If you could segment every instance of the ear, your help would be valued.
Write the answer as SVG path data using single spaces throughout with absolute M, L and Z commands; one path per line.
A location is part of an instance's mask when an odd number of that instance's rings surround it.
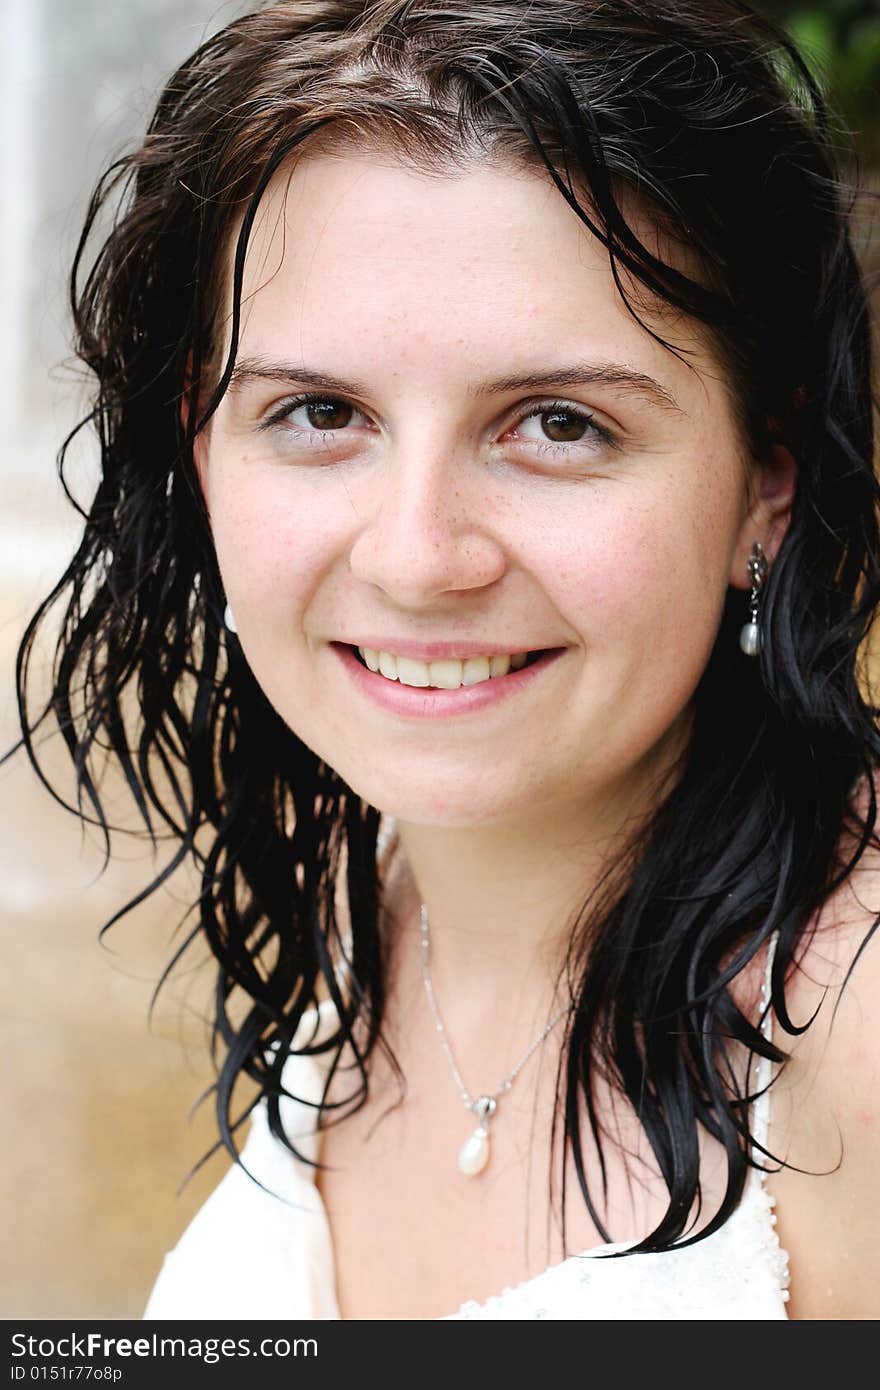
M 208 518 L 210 521 L 210 502 L 208 464 L 208 451 L 210 424 L 199 433 L 193 443 L 193 462 Z
M 742 523 L 733 555 L 729 582 L 733 587 L 746 590 L 750 588 L 748 561 L 755 541 L 760 541 L 771 568 L 788 528 L 797 480 L 797 464 L 791 452 L 783 443 L 772 443 L 763 458 L 754 464 L 750 480 L 748 509 Z

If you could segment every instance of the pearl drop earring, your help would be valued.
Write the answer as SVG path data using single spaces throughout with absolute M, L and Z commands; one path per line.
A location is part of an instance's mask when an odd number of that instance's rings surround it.
M 742 627 L 740 635 L 740 648 L 747 656 L 756 657 L 762 648 L 762 638 L 758 623 L 758 598 L 767 574 L 767 559 L 760 542 L 755 541 L 748 562 L 748 568 L 751 585 L 751 593 L 749 602 L 750 612 L 750 620 Z
M 224 612 L 224 621 L 227 629 L 233 634 L 237 634 L 237 627 L 231 607 L 227 602 Z

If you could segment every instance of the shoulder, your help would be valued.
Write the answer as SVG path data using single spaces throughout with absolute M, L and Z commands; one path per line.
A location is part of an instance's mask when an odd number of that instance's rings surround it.
M 773 1039 L 791 1055 L 773 1091 L 770 1148 L 787 1166 L 769 1180 L 777 1199 L 780 1234 L 792 1260 L 792 1315 L 799 1318 L 873 1318 L 880 1315 L 880 1259 L 880 1205 L 876 1201 L 880 1151 L 880 930 L 870 933 L 880 914 L 880 850 L 869 846 L 850 876 L 825 902 L 786 981 L 786 1003 L 794 1025 L 810 1024 L 804 1033 L 792 1038 L 776 1023 Z
M 143 1317 L 150 1320 L 286 1318 L 296 1316 L 334 1317 L 332 1260 L 322 1203 L 313 1177 L 317 1150 L 315 1107 L 324 1085 L 321 1057 L 291 1053 L 285 1063 L 283 1079 L 288 1094 L 280 1104 L 285 1133 L 297 1149 L 297 1158 L 270 1131 L 265 1099 L 254 1108 L 239 1164 L 233 1164 L 187 1226 L 174 1249 L 168 1253 L 154 1285 Z M 319 1041 L 332 1026 L 332 1005 L 305 1013 L 295 1041 L 304 1046 Z

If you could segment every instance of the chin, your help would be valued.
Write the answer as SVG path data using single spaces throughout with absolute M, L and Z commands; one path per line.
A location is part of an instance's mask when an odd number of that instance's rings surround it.
M 406 823 L 454 827 L 501 822 L 523 801 L 515 796 L 504 797 L 497 785 L 487 788 L 485 776 L 480 778 L 480 786 L 470 779 L 452 778 L 447 786 L 439 776 L 414 783 L 412 777 L 403 773 L 397 778 L 366 772 L 362 775 L 354 771 L 350 778 L 340 771 L 347 784 L 364 800 L 386 814 Z

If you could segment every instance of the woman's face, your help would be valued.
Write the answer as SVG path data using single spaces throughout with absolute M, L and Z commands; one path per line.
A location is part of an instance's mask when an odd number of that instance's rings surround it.
M 271 188 L 249 246 L 236 377 L 196 450 L 221 571 L 246 660 L 284 721 L 363 798 L 406 821 L 450 824 L 498 823 L 513 815 L 567 813 L 654 768 L 687 724 L 687 708 L 713 645 L 728 584 L 747 587 L 747 556 L 755 538 L 770 546 L 762 500 L 747 514 L 749 468 L 720 369 L 687 323 L 656 323 L 692 354 L 693 369 L 652 339 L 629 314 L 616 290 L 605 254 L 545 177 L 487 167 L 451 177 L 427 177 L 389 158 L 366 154 L 306 159 Z M 486 659 L 550 650 L 554 654 L 517 671 Z M 370 672 L 352 653 L 357 645 L 384 653 L 380 671 Z

